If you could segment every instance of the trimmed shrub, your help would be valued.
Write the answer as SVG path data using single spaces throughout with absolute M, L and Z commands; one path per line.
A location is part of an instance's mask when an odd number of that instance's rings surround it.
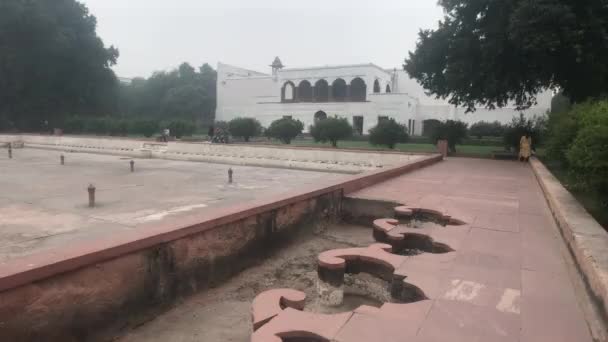
M 406 127 L 397 123 L 394 119 L 380 121 L 375 127 L 370 130 L 369 138 L 369 142 L 374 145 L 383 145 L 393 149 L 397 143 L 403 143 L 407 142 L 409 136 L 406 131 Z
M 329 141 L 333 147 L 337 147 L 337 142 L 348 138 L 352 136 L 353 132 L 352 126 L 351 126 L 346 118 L 332 117 L 316 121 L 314 125 L 310 126 L 310 133 L 316 142 L 325 142 Z
M 454 153 L 456 152 L 456 145 L 461 144 L 463 140 L 467 137 L 467 124 L 461 121 L 448 120 L 440 123 L 433 132 L 431 138 L 434 144 L 436 144 L 438 140 L 447 140 L 449 152 Z
M 268 137 L 272 138 L 277 139 L 286 144 L 290 144 L 293 139 L 299 135 L 302 131 L 304 127 L 303 123 L 301 121 L 290 118 L 283 118 L 278 120 L 273 121 L 265 133 Z
M 491 122 L 479 121 L 481 122 L 474 123 L 469 129 L 469 135 L 481 139 L 484 137 L 502 137 L 504 134 L 504 127 L 501 123 L 497 121 Z
M 261 135 L 262 127 L 258 120 L 251 118 L 235 118 L 228 123 L 228 129 L 231 135 L 238 137 L 242 137 L 245 142 L 249 142 L 250 137 Z

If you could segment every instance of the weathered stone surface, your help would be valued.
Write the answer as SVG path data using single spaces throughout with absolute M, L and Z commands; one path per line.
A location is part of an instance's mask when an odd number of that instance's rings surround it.
M 560 183 L 538 159 L 532 158 L 530 163 L 543 190 L 549 206 L 565 240 L 576 259 L 578 266 L 585 277 L 585 279 L 597 298 L 601 300 L 604 311 L 608 317 L 608 234 Z
M 253 330 L 255 331 L 268 322 L 286 308 L 292 308 L 298 310 L 303 310 L 306 296 L 303 292 L 290 289 L 273 289 L 262 293 L 255 298 L 252 304 L 252 316 Z

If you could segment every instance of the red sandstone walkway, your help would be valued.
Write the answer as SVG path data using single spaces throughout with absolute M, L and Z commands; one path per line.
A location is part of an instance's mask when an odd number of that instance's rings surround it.
M 567 256 L 563 251 L 562 243 L 536 180 L 528 165 L 515 162 L 454 158 L 351 194 L 352 197 L 392 200 L 408 205 L 438 209 L 471 224 L 468 234 L 457 252 L 456 262 L 445 274 L 450 279 L 448 288 L 442 289 L 437 299 L 417 316 L 406 320 L 416 325 L 414 342 L 443 341 L 457 342 L 461 341 L 578 342 L 592 341 L 568 271 Z

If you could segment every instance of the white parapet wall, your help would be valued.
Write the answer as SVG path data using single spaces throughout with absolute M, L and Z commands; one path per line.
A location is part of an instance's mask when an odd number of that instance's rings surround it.
M 99 153 L 134 157 L 139 158 L 154 158 L 255 166 L 349 173 L 358 173 L 402 164 L 412 160 L 419 159 L 422 155 L 391 152 L 327 149 L 256 145 L 232 145 L 201 143 L 188 143 L 180 142 L 158 143 L 140 140 L 128 139 L 93 137 L 56 136 L 23 135 L 0 135 L 0 143 L 13 142 L 23 143 L 26 148 L 49 149 L 70 152 Z

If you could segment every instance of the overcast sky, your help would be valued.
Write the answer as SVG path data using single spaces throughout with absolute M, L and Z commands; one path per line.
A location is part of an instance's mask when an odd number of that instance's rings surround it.
M 107 45 L 115 45 L 120 51 L 120 57 L 115 70 L 119 77 L 149 76 L 153 71 L 173 68 L 185 61 L 199 67 L 204 61 L 216 67 L 218 61 L 264 72 L 270 71 L 268 66 L 277 55 L 287 67 L 298 67 L 341 64 L 374 63 L 386 68 L 400 67 L 409 50 L 415 47 L 418 32 L 420 28 L 435 28 L 442 15 L 442 9 L 432 0 L 226 0 L 81 0 L 98 19 L 98 33 Z

